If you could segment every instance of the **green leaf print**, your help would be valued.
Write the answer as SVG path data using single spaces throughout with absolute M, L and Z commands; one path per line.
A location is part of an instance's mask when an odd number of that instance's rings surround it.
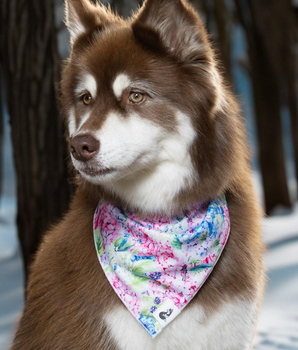
M 151 271 L 152 267 L 154 270 L 154 266 L 155 266 L 151 260 L 147 260 L 143 261 L 139 261 L 138 263 L 142 265 L 141 266 L 151 268 L 146 270 L 150 271 L 149 270 Z
M 115 252 L 116 251 L 120 252 L 124 252 L 126 251 L 135 245 L 127 242 L 127 239 L 123 239 L 122 237 L 118 237 L 114 243 Z
M 101 256 L 101 255 L 103 251 L 102 239 L 100 234 L 99 233 L 96 237 L 96 245 L 99 256 Z
M 200 264 L 201 262 L 201 260 L 195 259 L 193 259 L 193 258 L 189 260 L 189 263 L 194 264 Z
M 154 265 L 152 261 L 140 261 L 136 263 L 130 263 L 128 267 L 129 270 L 133 273 L 139 275 L 143 275 L 147 272 L 153 271 Z
M 146 272 L 144 268 L 140 266 L 132 269 L 132 273 L 135 273 L 133 274 L 144 276 L 145 272 Z
M 201 265 L 195 266 L 190 269 L 190 271 L 194 272 L 198 272 L 202 270 L 204 270 L 209 267 L 213 267 L 211 265 L 205 264 L 206 265 Z
M 120 252 L 123 252 L 129 250 L 132 246 L 133 248 L 134 244 L 125 243 L 124 245 L 119 246 L 118 250 L 117 248 L 116 250 Z
M 205 241 L 208 235 L 206 231 L 200 238 L 199 236 L 199 242 Z
M 176 235 L 171 243 L 170 241 L 170 243 L 171 247 L 178 250 L 182 250 L 182 246 L 183 242 L 182 244 L 177 237 Z
M 119 247 L 122 241 L 122 237 L 118 237 L 114 243 L 114 247 Z
M 141 312 L 142 315 L 149 317 L 153 317 L 150 311 L 149 312 L 149 307 L 145 307 L 147 308 L 143 308 Z
M 131 280 L 130 282 L 131 290 L 134 292 L 138 291 L 143 290 L 147 287 L 148 282 L 148 278 L 140 276 L 135 274 L 131 274 Z
M 131 254 L 132 256 L 137 254 L 139 250 L 139 248 L 137 248 L 133 250 Z
M 217 238 L 212 245 L 212 249 L 213 248 L 219 247 L 218 246 L 220 242 L 219 238 L 218 240 Z
M 220 226 L 222 226 L 224 222 L 224 217 L 220 214 L 216 214 L 218 215 L 215 215 L 217 221 Z
M 147 295 L 143 295 L 142 297 L 142 301 L 144 301 L 148 302 L 149 305 L 149 302 L 151 306 L 154 302 L 154 299 L 156 299 Z
M 217 255 L 220 254 L 221 250 L 221 248 L 219 244 L 215 249 Z

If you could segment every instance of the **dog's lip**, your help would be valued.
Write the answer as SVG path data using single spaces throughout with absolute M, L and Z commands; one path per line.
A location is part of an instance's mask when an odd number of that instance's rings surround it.
M 80 173 L 81 172 L 89 176 L 100 176 L 104 175 L 109 174 L 115 171 L 117 169 L 107 168 L 93 168 L 88 167 L 81 169 L 80 168 Z

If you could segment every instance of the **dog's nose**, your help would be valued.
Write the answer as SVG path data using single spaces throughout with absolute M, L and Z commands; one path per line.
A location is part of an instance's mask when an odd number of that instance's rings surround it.
M 89 134 L 82 134 L 84 135 L 79 135 L 74 137 L 71 141 L 71 152 L 74 158 L 77 160 L 85 162 L 91 159 L 98 153 L 100 144 L 99 141 Z

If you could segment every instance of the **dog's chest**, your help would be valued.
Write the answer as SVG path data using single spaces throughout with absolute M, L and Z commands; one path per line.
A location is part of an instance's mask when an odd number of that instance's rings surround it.
M 142 349 L 151 350 L 179 350 L 183 349 L 196 350 L 245 350 L 250 349 L 253 334 L 255 326 L 253 320 L 255 318 L 256 308 L 254 304 L 244 302 L 234 301 L 222 305 L 211 317 L 207 317 L 203 309 L 198 303 L 190 305 L 153 340 L 137 321 L 123 305 L 118 306 L 104 316 L 105 323 L 113 340 L 117 345 L 117 349 L 122 350 L 138 350 Z

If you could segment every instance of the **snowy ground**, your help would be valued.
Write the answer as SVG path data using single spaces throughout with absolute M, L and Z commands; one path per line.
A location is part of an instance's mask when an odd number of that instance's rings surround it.
M 294 350 L 298 350 L 298 205 L 296 205 L 294 213 L 265 219 L 263 223 L 263 234 L 264 240 L 267 244 L 267 252 L 265 256 L 265 264 L 268 270 L 268 284 L 263 306 L 259 322 L 258 333 L 255 349 L 262 350 L 273 350 L 277 349 Z
M 0 349 L 4 350 L 8 349 L 12 339 L 15 326 L 15 324 L 20 314 L 23 304 L 23 284 L 22 265 L 19 252 L 15 251 L 11 256 L 6 255 L 4 258 L 0 258 Z

